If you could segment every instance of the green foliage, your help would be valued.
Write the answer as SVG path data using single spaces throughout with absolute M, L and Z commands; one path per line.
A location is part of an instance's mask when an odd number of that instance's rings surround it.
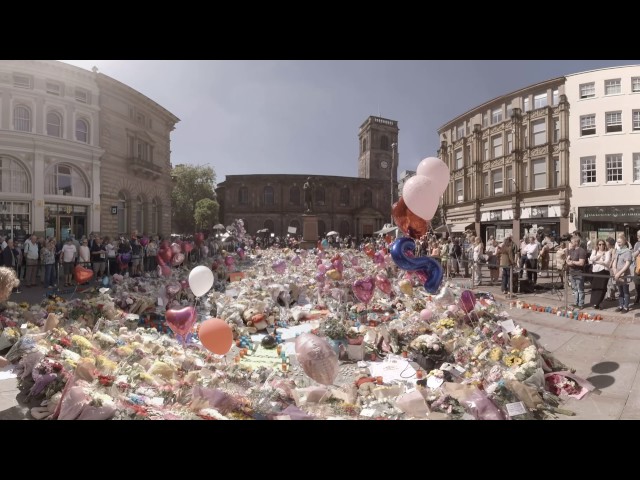
M 200 199 L 196 204 L 194 217 L 195 219 L 195 224 L 198 229 L 209 230 L 217 223 L 219 208 L 218 203 L 208 198 Z
M 172 200 L 172 228 L 175 233 L 191 234 L 196 231 L 196 206 L 198 202 L 204 199 L 210 200 L 216 204 L 215 216 L 212 220 L 213 224 L 217 223 L 217 219 L 218 205 L 215 199 L 215 173 L 212 168 L 207 166 L 177 165 L 172 172 L 173 183 Z

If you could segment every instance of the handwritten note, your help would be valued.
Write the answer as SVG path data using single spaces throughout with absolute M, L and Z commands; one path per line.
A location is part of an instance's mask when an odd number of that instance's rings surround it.
M 516 403 L 512 403 L 506 404 L 507 412 L 510 417 L 511 417 L 528 413 L 527 412 L 527 410 L 523 402 L 514 402 Z

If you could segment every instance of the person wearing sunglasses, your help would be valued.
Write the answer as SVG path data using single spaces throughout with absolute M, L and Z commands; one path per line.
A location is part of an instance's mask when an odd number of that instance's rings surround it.
M 609 280 L 610 273 L 609 268 L 612 257 L 605 240 L 600 239 L 597 242 L 596 248 L 592 250 L 589 262 L 592 266 L 592 272 L 594 275 L 592 279 L 592 283 L 591 302 L 594 309 L 601 309 L 601 304 L 605 297 L 607 285 Z

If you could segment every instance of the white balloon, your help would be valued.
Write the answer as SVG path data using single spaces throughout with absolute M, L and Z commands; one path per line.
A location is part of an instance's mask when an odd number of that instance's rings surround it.
M 427 157 L 421 161 L 417 168 L 416 174 L 425 176 L 431 179 L 435 187 L 439 192 L 440 196 L 445 191 L 448 185 L 450 177 L 450 171 L 448 167 L 441 159 L 434 157 Z
M 438 207 L 440 194 L 433 180 L 423 175 L 415 175 L 405 182 L 402 196 L 407 207 L 416 215 L 427 221 L 432 219 Z
M 200 265 L 194 268 L 191 271 L 188 278 L 189 286 L 196 297 L 200 297 L 209 291 L 213 285 L 214 281 L 213 271 L 208 267 Z

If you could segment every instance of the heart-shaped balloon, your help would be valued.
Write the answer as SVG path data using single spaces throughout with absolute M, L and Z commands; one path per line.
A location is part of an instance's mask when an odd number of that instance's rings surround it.
M 272 267 L 275 272 L 279 274 L 283 274 L 286 270 L 286 262 L 283 260 L 278 260 L 272 264 Z
M 302 263 L 302 261 L 300 257 L 296 255 L 291 261 L 292 265 L 296 266 L 300 266 Z
M 170 248 L 168 249 L 161 249 L 158 254 L 158 256 L 160 256 L 164 262 L 169 263 L 170 263 L 173 256 L 173 252 Z
M 143 247 L 147 246 L 149 242 L 149 238 L 148 237 L 144 237 L 140 239 L 140 243 Z
M 229 267 L 233 265 L 235 261 L 233 257 L 228 255 L 228 256 L 225 257 L 224 262 L 227 267 Z
M 370 258 L 373 258 L 375 254 L 375 250 L 370 246 L 368 245 L 366 246 L 365 246 L 363 250 L 366 255 Z
M 476 303 L 476 298 L 473 292 L 469 290 L 464 290 L 461 294 L 459 304 L 462 309 L 468 314 L 473 311 Z
M 321 272 L 317 272 L 314 277 L 317 283 L 324 283 L 325 279 L 325 273 Z
M 321 263 L 317 267 L 317 271 L 320 273 L 324 274 L 326 273 L 328 269 L 325 265 Z
M 449 183 L 450 175 L 449 167 L 441 159 L 434 157 L 427 157 L 421 161 L 416 170 L 416 175 L 425 176 L 431 179 L 439 196 L 445 191 Z
M 178 294 L 182 288 L 180 284 L 176 283 L 171 283 L 166 285 L 165 290 L 168 296 L 172 297 Z
M 342 279 L 342 274 L 339 270 L 335 269 L 331 269 L 327 271 L 325 275 L 331 279 L 335 281 L 338 281 Z
M 431 220 L 437 209 L 439 203 L 440 195 L 437 187 L 430 178 L 422 175 L 415 175 L 407 180 L 404 185 L 402 197 L 408 209 L 416 215 L 425 220 Z
M 352 286 L 352 289 L 354 294 L 358 300 L 367 306 L 374 294 L 375 282 L 374 277 L 368 276 L 363 279 L 355 281 Z
M 387 295 L 390 295 L 392 291 L 392 286 L 388 277 L 382 273 L 378 273 L 375 278 L 375 284 L 381 291 Z
M 333 269 L 338 270 L 341 274 L 343 271 L 344 267 L 343 263 L 341 259 L 337 260 L 333 260 L 332 262 L 332 265 Z
M 183 253 L 179 252 L 175 253 L 171 261 L 171 262 L 173 266 L 177 266 L 181 265 L 184 261 L 185 260 L 185 256 Z
M 397 203 L 393 205 L 392 215 L 396 223 L 401 230 L 410 237 L 416 239 L 424 235 L 428 230 L 429 222 L 413 213 L 407 206 L 402 196 Z
M 398 286 L 400 290 L 400 291 L 406 295 L 411 295 L 413 292 L 413 287 L 410 281 L 406 279 L 403 279 L 398 282 Z
M 83 284 L 89 281 L 93 276 L 93 271 L 89 269 L 85 268 L 78 264 L 74 269 L 74 277 L 77 284 Z
M 303 333 L 296 338 L 295 343 L 296 358 L 306 374 L 311 378 L 317 382 L 326 385 L 331 385 L 334 381 L 338 373 L 339 364 L 338 357 L 335 352 L 328 343 L 324 339 L 310 333 Z
M 380 252 L 375 252 L 373 259 L 373 262 L 377 265 L 383 265 L 385 261 L 384 256 L 384 254 Z
M 420 319 L 426 322 L 427 322 L 432 319 L 433 313 L 431 310 L 427 309 L 422 309 L 420 313 Z
M 436 296 L 435 299 L 438 304 L 442 306 L 446 306 L 453 303 L 455 301 L 455 297 L 453 293 L 450 289 L 448 285 L 445 285 L 441 290 Z
M 185 242 L 182 247 L 184 253 L 188 255 L 193 249 L 194 247 L 192 243 L 186 242 Z
M 195 307 L 189 306 L 178 310 L 176 309 L 170 309 L 165 312 L 166 323 L 175 334 L 185 337 L 191 330 L 196 321 L 197 317 Z

